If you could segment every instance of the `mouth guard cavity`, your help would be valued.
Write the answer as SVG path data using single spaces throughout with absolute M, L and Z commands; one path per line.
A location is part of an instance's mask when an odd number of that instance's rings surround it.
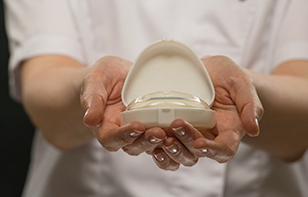
M 209 109 L 209 107 L 206 102 L 196 96 L 184 93 L 173 91 L 169 92 L 171 93 L 166 94 L 160 91 L 157 92 L 148 94 L 138 97 L 134 100 L 127 106 L 126 111 L 145 108 L 182 108 L 180 107 L 187 108 L 198 108 Z

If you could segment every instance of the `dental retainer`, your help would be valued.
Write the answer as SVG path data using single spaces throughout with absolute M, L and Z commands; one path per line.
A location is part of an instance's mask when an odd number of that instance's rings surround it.
M 125 81 L 122 91 L 122 102 L 126 106 L 126 110 L 121 113 L 121 125 L 134 121 L 138 121 L 144 124 L 148 128 L 156 126 L 161 127 L 169 127 L 172 121 L 179 118 L 183 119 L 189 122 L 196 128 L 211 128 L 215 126 L 215 112 L 210 109 L 215 97 L 215 91 L 211 80 L 206 69 L 201 61 L 191 49 L 182 43 L 172 40 L 163 39 L 152 44 L 143 50 L 139 55 L 130 70 Z

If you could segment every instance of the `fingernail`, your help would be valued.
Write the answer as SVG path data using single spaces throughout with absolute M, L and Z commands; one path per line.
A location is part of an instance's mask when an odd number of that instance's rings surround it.
M 150 142 L 153 143 L 158 143 L 162 141 L 162 139 L 157 138 L 153 136 L 151 136 Z
M 156 154 L 154 154 L 155 159 L 161 162 L 165 160 L 165 158 L 164 154 L 160 153 Z
M 85 112 L 84 117 L 88 114 L 89 110 L 89 107 L 88 107 Z
M 183 127 L 179 127 L 177 128 L 173 128 L 173 130 L 176 134 L 180 136 L 184 136 L 185 135 L 185 131 Z
M 134 130 L 129 134 L 131 137 L 136 137 L 142 134 L 143 132 L 142 131 Z
M 89 108 L 87 108 L 84 114 L 83 118 L 83 122 L 87 127 L 91 127 L 85 123 L 85 118 L 87 115 L 89 111 Z
M 174 154 L 178 152 L 178 147 L 177 146 L 173 144 L 174 145 L 172 145 L 168 147 L 166 147 L 166 150 L 171 153 Z
M 256 136 L 258 136 L 260 132 L 259 123 L 258 119 L 256 117 L 255 120 L 257 128 L 257 131 L 258 129 Z
M 200 152 L 205 153 L 209 152 L 208 151 L 208 149 L 204 148 L 200 149 Z

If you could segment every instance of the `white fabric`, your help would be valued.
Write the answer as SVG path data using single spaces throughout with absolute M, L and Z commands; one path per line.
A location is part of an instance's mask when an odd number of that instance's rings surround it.
M 150 43 L 162 38 L 173 38 L 186 44 L 200 56 L 217 54 L 229 56 L 239 65 L 260 72 L 269 73 L 282 62 L 294 59 L 308 59 L 308 45 L 307 0 L 281 0 L 277 1 L 259 0 L 238 1 L 234 0 L 182 0 L 178 1 L 166 0 L 133 0 L 129 1 L 111 0 L 43 0 L 39 1 L 21 0 L 7 0 L 7 27 L 12 55 L 10 62 L 11 91 L 14 98 L 20 99 L 20 90 L 18 66 L 21 61 L 36 55 L 53 53 L 67 55 L 91 66 L 99 57 L 106 55 L 115 55 L 133 61 L 141 50 Z M 135 197 L 168 196 L 202 196 L 251 197 L 258 196 L 271 197 L 308 196 L 308 153 L 297 163 L 286 164 L 259 150 L 254 149 L 243 143 L 234 159 L 226 164 L 219 164 L 209 159 L 201 159 L 197 165 L 191 168 L 182 167 L 176 172 L 166 172 L 157 168 L 151 158 L 146 153 L 134 158 L 120 151 L 116 153 L 108 153 L 94 140 L 83 146 L 66 153 L 60 152 L 45 141 L 39 131 L 34 141 L 31 166 L 23 197 L 74 196 L 131 196 Z
M 294 59 L 307 59 L 306 55 L 308 52 L 308 35 L 307 37 L 308 29 L 308 23 L 307 25 L 308 17 L 307 6 L 308 2 L 304 0 L 298 0 L 292 2 L 289 6 L 285 13 L 286 14 L 285 19 L 282 24 L 281 32 L 279 39 L 277 40 L 276 49 L 275 47 L 276 53 L 274 54 L 273 63 L 274 65 L 278 65 L 283 62 Z

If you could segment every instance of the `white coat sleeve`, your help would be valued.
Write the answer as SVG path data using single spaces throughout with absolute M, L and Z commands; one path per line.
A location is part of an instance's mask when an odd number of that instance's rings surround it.
M 21 62 L 29 58 L 40 55 L 53 54 L 65 55 L 73 58 L 81 62 L 84 62 L 84 54 L 80 36 L 76 27 L 76 23 L 68 0 L 5 0 L 6 27 L 9 43 L 10 54 L 9 67 L 9 83 L 11 96 L 16 100 L 20 101 L 21 99 L 20 77 L 19 66 Z
M 279 32 L 275 49 L 274 54 L 274 59 L 273 66 L 277 66 L 284 62 L 291 60 L 296 60 L 301 59 L 308 60 L 308 14 L 307 10 L 308 6 L 308 0 L 291 0 L 287 9 L 283 22 Z

